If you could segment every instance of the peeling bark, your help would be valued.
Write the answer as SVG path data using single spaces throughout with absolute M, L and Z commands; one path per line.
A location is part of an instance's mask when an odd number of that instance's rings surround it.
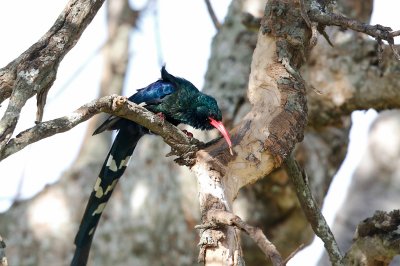
M 222 141 L 203 151 L 198 152 L 197 162 L 193 168 L 198 177 L 201 218 L 204 225 L 212 219 L 214 211 L 234 211 L 233 202 L 240 188 L 257 181 L 253 186 L 244 188 L 241 194 L 263 200 L 251 202 L 247 209 L 250 214 L 245 221 L 250 224 L 265 223 L 263 230 L 285 257 L 295 249 L 299 243 L 310 241 L 310 229 L 301 212 L 285 171 L 275 169 L 303 138 L 306 119 L 305 93 L 307 88 L 309 123 L 310 127 L 304 136 L 304 141 L 296 150 L 298 159 L 310 176 L 310 185 L 319 205 L 322 203 L 332 177 L 343 158 L 346 149 L 348 126 L 348 114 L 355 108 L 370 106 L 379 108 L 396 107 L 396 80 L 395 76 L 396 65 L 389 60 L 379 66 L 374 43 L 361 38 L 351 39 L 342 45 L 333 38 L 336 47 L 320 51 L 322 39 L 310 56 L 310 68 L 302 72 L 303 77 L 313 85 L 315 89 L 304 84 L 298 73 L 298 69 L 308 57 L 307 43 L 310 33 L 304 21 L 298 14 L 298 5 L 288 9 L 289 2 L 270 1 L 267 13 L 277 16 L 273 19 L 264 18 L 262 31 L 257 35 L 240 24 L 238 15 L 226 20 L 214 44 L 215 54 L 221 54 L 220 58 L 210 64 L 206 86 L 211 95 L 216 95 L 227 119 L 233 124 L 238 124 L 233 131 L 235 156 L 231 157 Z M 133 168 L 127 171 L 122 186 L 117 187 L 113 199 L 100 227 L 93 248 L 93 260 L 96 265 L 150 265 L 156 263 L 168 265 L 193 265 L 196 251 L 194 243 L 196 239 L 192 229 L 198 220 L 197 203 L 193 196 L 196 192 L 186 170 L 179 169 L 171 163 L 157 163 L 156 155 L 167 153 L 164 145 L 153 138 L 149 141 L 143 140 L 148 146 L 138 149 Z M 72 251 L 72 238 L 93 181 L 93 174 L 99 170 L 99 162 L 89 161 L 81 168 L 76 164 L 69 174 L 56 185 L 50 187 L 32 201 L 36 207 L 55 199 L 47 196 L 54 193 L 61 199 L 76 199 L 75 207 L 69 209 L 71 219 L 63 224 L 66 232 L 57 232 L 57 237 L 44 230 L 38 235 L 33 236 L 26 222 L 35 209 L 27 202 L 16 204 L 10 213 L 1 217 L 7 232 L 15 232 L 16 238 L 7 242 L 11 247 L 7 251 L 17 263 L 31 261 L 37 264 L 67 264 Z M 243 255 L 238 231 L 230 225 L 223 225 L 219 228 L 207 228 L 201 231 L 200 243 L 202 247 L 199 257 L 208 262 L 213 259 L 239 265 L 245 260 L 248 265 L 259 265 L 265 262 L 265 256 L 253 262 Z M 258 47 L 254 52 L 248 94 L 251 105 L 247 104 L 245 95 L 251 57 L 256 42 Z M 381 85 L 380 81 L 394 86 L 381 86 L 381 96 L 361 89 Z M 216 42 L 228 36 L 234 48 L 228 49 L 222 45 L 218 48 Z M 241 9 L 240 1 L 235 1 L 230 9 Z M 14 239 L 24 239 L 28 235 L 28 240 L 34 247 Z M 300 31 L 295 30 L 288 22 L 294 22 L 301 27 Z M 47 259 L 43 262 L 30 254 L 39 254 Z M 138 200 L 140 195 L 149 195 L 144 203 Z M 24 221 L 20 227 L 10 221 Z M 344 63 L 339 67 L 329 67 L 337 62 Z M 253 250 L 245 250 L 243 254 L 253 254 Z M 58 238 L 61 234 L 68 235 L 64 240 Z M 345 68 L 346 64 L 353 65 L 355 69 Z M 0 73 L 0 79 L 10 73 Z M 83 186 L 86 193 L 80 193 Z
M 221 187 L 222 193 L 218 194 L 218 205 L 214 202 L 200 204 L 201 213 L 205 213 L 222 207 L 230 211 L 232 203 L 240 188 L 265 176 L 281 163 L 284 158 L 293 150 L 294 144 L 302 140 L 306 119 L 307 107 L 306 107 L 304 82 L 297 73 L 297 68 L 304 62 L 302 57 L 297 55 L 304 54 L 310 35 L 300 15 L 298 6 L 292 3 L 286 5 L 279 2 L 269 1 L 265 13 L 265 19 L 258 36 L 257 45 L 253 55 L 248 92 L 248 96 L 252 109 L 231 132 L 233 139 L 235 156 L 231 158 L 221 148 L 219 143 L 205 150 L 210 156 L 199 153 L 195 167 L 199 184 L 199 194 L 204 195 L 208 194 L 203 183 L 216 182 L 213 187 Z M 228 232 L 224 239 L 214 240 L 218 247 L 205 251 L 206 263 L 209 258 L 214 263 L 235 265 L 242 260 L 236 236 Z M 215 169 L 219 174 L 217 178 L 211 174 L 210 169 Z M 216 250 L 225 256 L 214 256 Z M 202 222 L 206 225 L 209 221 L 203 217 Z M 286 28 L 282 30 L 284 16 Z M 290 32 L 296 32 L 296 36 L 290 36 Z M 295 44 L 293 38 L 298 38 Z M 234 255 L 240 256 L 237 260 Z

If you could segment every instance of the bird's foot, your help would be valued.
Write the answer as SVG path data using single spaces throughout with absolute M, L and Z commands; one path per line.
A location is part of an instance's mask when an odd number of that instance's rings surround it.
M 161 121 L 162 119 L 163 123 L 166 118 L 164 113 L 160 112 L 156 113 L 156 114 L 160 119 Z
M 184 132 L 188 138 L 192 139 L 193 138 L 193 134 L 190 132 L 186 130 L 182 130 L 183 134 Z

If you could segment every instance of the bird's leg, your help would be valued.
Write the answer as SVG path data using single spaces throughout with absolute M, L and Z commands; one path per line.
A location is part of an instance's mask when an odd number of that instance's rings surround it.
M 164 113 L 160 112 L 156 113 L 156 114 L 160 119 L 161 120 L 164 122 L 165 118 L 166 118 Z
M 183 134 L 184 132 L 188 138 L 192 139 L 193 138 L 193 134 L 190 132 L 184 129 L 183 131 L 182 129 Z
M 159 112 L 155 114 L 160 120 L 161 121 L 161 125 L 165 126 L 163 125 L 166 123 L 164 123 L 166 119 L 166 117 L 164 113 L 160 112 Z

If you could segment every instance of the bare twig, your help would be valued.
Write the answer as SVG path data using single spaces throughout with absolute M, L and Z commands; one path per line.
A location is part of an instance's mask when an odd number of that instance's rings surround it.
M 386 27 L 378 24 L 376 25 L 370 25 L 359 21 L 354 19 L 351 19 L 341 15 L 332 13 L 326 13 L 319 11 L 321 10 L 313 9 L 308 13 L 311 20 L 327 26 L 332 26 L 332 25 L 341 27 L 364 33 L 372 37 L 376 38 L 380 38 L 384 40 L 391 38 L 390 33 L 393 30 L 389 27 Z
M 297 247 L 293 252 L 292 251 L 286 259 L 285 257 L 284 265 L 286 265 L 289 261 L 291 259 L 299 252 L 303 249 L 305 245 L 304 244 L 303 242 L 299 247 Z
M 395 46 L 393 38 L 390 38 L 388 42 L 391 49 L 397 60 L 400 60 L 400 57 L 399 53 L 395 47 Z
M 230 212 L 226 211 L 213 209 L 213 210 L 208 211 L 207 216 L 208 216 L 208 220 L 213 222 L 218 225 L 224 225 L 235 226 L 247 233 L 254 241 L 259 247 L 265 255 L 271 259 L 273 265 L 279 266 L 284 265 L 283 260 L 279 252 L 276 248 L 267 238 L 260 228 L 254 227 L 249 225 L 245 222 L 239 217 Z
M 310 48 L 314 47 L 316 45 L 317 41 L 317 23 L 311 21 L 307 13 L 307 11 L 305 5 L 304 0 L 299 0 L 300 6 L 301 15 L 308 27 L 311 31 L 312 35 L 310 39 Z
M 396 59 L 400 60 L 400 56 L 394 47 L 394 37 L 400 35 L 400 31 L 394 31 L 389 27 L 383 26 L 378 24 L 376 25 L 370 25 L 359 21 L 354 19 L 351 19 L 339 14 L 325 12 L 321 11 L 318 7 L 320 5 L 312 5 L 308 13 L 308 17 L 311 21 L 316 22 L 321 26 L 326 26 L 324 25 L 332 26 L 332 25 L 341 27 L 346 29 L 350 29 L 359 32 L 364 33 L 378 40 L 384 40 L 388 42 L 392 49 L 396 58 Z M 302 14 L 306 12 L 303 10 Z M 303 0 L 300 0 L 301 4 Z
M 284 164 L 287 172 L 294 185 L 296 192 L 298 198 L 305 214 L 313 229 L 315 233 L 324 243 L 326 249 L 330 258 L 332 265 L 343 265 L 342 261 L 343 257 L 341 253 L 333 235 L 326 221 L 314 200 L 309 187 L 305 181 L 306 176 L 303 176 L 302 171 L 293 157 L 293 155 L 291 155 L 285 160 Z
M 41 121 L 48 91 L 52 85 L 56 77 L 58 66 L 62 59 L 77 42 L 84 30 L 94 17 L 102 5 L 104 0 L 91 1 L 89 0 L 70 0 L 57 19 L 55 23 L 44 36 L 16 59 L 0 70 L 0 103 L 10 96 L 10 101 L 3 117 L 0 122 L 0 151 L 2 150 L 12 135 L 19 118 L 20 113 L 27 100 L 37 94 L 37 112 L 36 121 Z
M 390 33 L 390 37 L 396 37 L 400 35 L 400 30 L 396 31 L 394 31 Z
M 386 27 L 378 24 L 376 25 L 370 25 L 359 21 L 354 19 L 351 19 L 341 15 L 332 13 L 326 13 L 316 8 L 314 8 L 308 13 L 311 20 L 323 25 L 332 25 L 364 33 L 378 40 L 384 40 L 388 42 L 392 49 L 396 57 L 396 59 L 400 60 L 399 52 L 393 47 L 394 42 L 393 38 L 400 35 L 400 31 L 392 31 L 391 27 Z
M 218 30 L 221 28 L 221 24 L 216 16 L 216 15 L 212 7 L 210 0 L 205 0 L 206 5 L 212 21 L 217 31 Z
M 164 138 L 164 141 L 172 147 L 173 154 L 178 156 L 182 155 L 184 160 L 183 163 L 190 164 L 190 157 L 199 149 L 195 146 L 202 143 L 194 139 L 190 139 L 181 131 L 167 121 L 162 120 L 156 115 L 144 108 L 128 101 L 126 97 L 113 95 L 103 97 L 90 103 L 84 105 L 69 115 L 49 121 L 39 123 L 35 126 L 18 134 L 17 136 L 9 141 L 0 155 L 1 160 L 19 151 L 29 145 L 40 140 L 69 130 L 79 124 L 87 120 L 100 112 L 104 112 L 122 117 L 138 123 L 144 126 L 154 133 L 159 135 Z

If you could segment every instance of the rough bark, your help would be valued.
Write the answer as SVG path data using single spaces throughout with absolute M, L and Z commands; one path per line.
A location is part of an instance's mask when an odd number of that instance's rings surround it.
M 251 12 L 245 7 L 254 6 L 254 1 L 233 1 L 228 17 L 223 26 L 214 39 L 212 51 L 206 76 L 205 91 L 216 96 L 220 105 L 224 111 L 224 118 L 229 122 L 237 123 L 250 108 L 246 95 L 247 82 L 250 69 L 246 65 L 251 62 L 251 57 L 256 41 L 256 31 L 252 28 L 245 27 L 242 22 L 243 18 L 242 12 Z M 241 191 L 234 204 L 234 211 L 251 224 L 256 224 L 262 228 L 272 242 L 276 245 L 283 256 L 287 256 L 301 244 L 311 242 L 313 235 L 312 231 L 304 216 L 286 173 L 282 170 L 277 170 L 265 178 Z M 309 175 L 311 188 L 317 201 L 321 204 L 329 187 L 331 180 L 345 156 L 349 123 L 345 121 L 344 128 L 327 127 L 307 131 L 304 140 L 297 148 L 297 159 Z M 265 263 L 265 258 L 253 242 L 244 235 L 245 255 L 246 262 L 251 265 L 257 265 Z M 263 10 L 263 1 L 259 1 L 259 11 L 252 11 L 252 16 L 261 17 Z M 313 105 L 309 103 L 309 108 L 314 110 Z M 314 90 L 307 93 L 315 94 Z
M 264 177 L 262 181 L 243 189 L 233 210 L 242 210 L 241 217 L 251 224 L 260 226 L 285 257 L 301 243 L 310 241 L 311 231 L 298 204 L 285 172 L 279 169 L 267 175 L 301 138 L 302 124 L 302 112 L 297 120 L 285 111 L 304 107 L 290 104 L 305 101 L 301 97 L 304 85 L 287 72 L 288 66 L 301 66 L 303 48 L 295 47 L 276 32 L 270 37 L 249 31 L 241 23 L 239 14 L 246 4 L 241 1 L 234 1 L 227 19 L 214 41 L 206 84 L 207 92 L 217 97 L 226 117 L 233 125 L 244 119 L 233 131 L 236 155 L 232 158 L 221 143 L 208 149 L 208 153 L 201 152 L 194 170 L 197 174 L 200 188 L 201 218 L 197 207 L 195 180 L 188 171 L 159 156 L 168 152 L 168 148 L 156 137 L 145 138 L 135 153 L 135 159 L 117 188 L 98 229 L 91 260 L 97 265 L 194 265 L 198 251 L 194 244 L 198 239 L 192 229 L 202 217 L 204 223 L 212 216 L 207 210 L 220 209 L 232 211 L 232 202 L 240 187 Z M 349 41 L 342 43 L 333 38 L 335 48 L 318 48 L 325 42 L 322 38 L 311 56 L 310 67 L 302 76 L 317 89 L 308 88 L 310 129 L 305 136 L 302 145 L 297 148 L 297 158 L 309 174 L 311 188 L 319 203 L 323 200 L 332 178 L 343 158 L 346 150 L 349 123 L 347 117 L 352 109 L 375 104 L 384 108 L 381 102 L 396 96 L 396 92 L 383 86 L 379 100 L 358 93 L 365 83 L 375 85 L 379 82 L 396 85 L 397 80 L 392 76 L 396 65 L 384 64 L 384 71 L 377 70 L 374 42 L 362 38 L 354 40 L 351 34 Z M 39 265 L 68 264 L 73 250 L 72 239 L 76 231 L 85 203 L 102 162 L 90 158 L 103 159 L 98 156 L 91 156 L 95 150 L 89 144 L 81 154 L 81 159 L 56 185 L 52 185 L 30 202 L 15 204 L 11 210 L 0 218 L 2 231 L 11 233 L 13 238 L 8 241 L 7 255 L 17 264 L 28 262 Z M 242 252 L 236 238 L 238 232 L 224 225 L 220 231 L 208 230 L 201 231 L 200 242 L 203 246 L 204 260 L 211 260 L 214 253 L 218 260 L 232 260 L 238 264 L 242 261 Z M 72 206 L 58 216 L 65 218 L 46 226 L 40 218 L 40 211 L 59 210 L 68 204 Z M 265 263 L 265 257 L 254 247 L 243 252 L 250 255 L 244 259 L 248 265 L 259 265 Z M 235 251 L 225 257 L 221 256 L 221 249 L 214 251 L 207 238 L 208 233 Z M 360 66 L 359 72 L 369 74 L 355 80 L 347 78 L 356 75 L 342 64 L 338 69 L 328 65 L 338 63 Z M 247 81 L 249 76 L 251 57 L 258 37 L 258 47 L 254 56 L 249 88 L 250 104 L 246 102 Z M 208 188 L 201 188 L 205 184 L 212 184 L 218 190 L 216 195 L 227 197 L 225 202 L 209 196 Z M 267 20 L 264 25 L 273 32 L 275 25 L 286 25 L 288 17 L 279 17 L 270 24 Z M 327 92 L 323 89 L 330 84 L 320 77 L 329 77 L 333 83 L 340 75 L 346 82 L 337 83 Z M 285 51 L 298 52 L 287 65 Z M 209 179 L 209 171 L 204 171 L 211 166 L 221 172 L 212 172 L 214 179 Z M 121 72 L 117 70 L 115 83 L 120 86 Z M 394 98 L 387 106 L 396 107 Z M 228 238 L 220 240 L 221 233 L 226 234 Z M 315 91 L 323 91 L 322 97 Z M 358 100 L 360 105 L 350 102 Z M 378 78 L 384 72 L 383 80 Z M 276 10 L 284 10 L 281 5 Z M 305 23 L 300 19 L 299 24 Z
M 309 175 L 312 188 L 317 199 L 321 204 L 333 177 L 344 157 L 348 140 L 349 120 L 349 115 L 352 110 L 373 107 L 380 109 L 389 107 L 397 107 L 395 92 L 398 80 L 394 73 L 398 64 L 387 46 L 383 55 L 383 64 L 379 65 L 376 42 L 358 34 L 328 30 L 335 45 L 332 49 L 322 37 L 312 53 L 307 67 L 303 69 L 304 78 L 313 86 L 308 89 L 310 124 L 314 129 L 306 133 L 305 139 L 299 147 L 297 157 Z M 245 195 L 237 200 L 241 215 L 251 222 L 259 224 L 264 221 L 266 231 L 275 232 L 268 235 L 277 246 L 280 251 L 287 254 L 300 243 L 305 242 L 304 239 L 298 239 L 300 231 L 304 232 L 303 236 L 308 235 L 304 229 L 295 230 L 294 234 L 288 234 L 289 229 L 281 235 L 276 229 L 285 228 L 285 224 L 282 220 L 294 221 L 287 213 L 295 214 L 298 206 L 294 196 L 290 202 L 289 186 L 285 184 L 284 174 L 274 174 L 280 177 L 279 181 L 274 183 L 273 175 L 244 190 Z M 372 6 L 371 2 L 342 1 L 340 7 L 347 6 L 341 9 L 351 16 L 357 15 L 363 22 L 368 22 Z M 232 91 L 240 96 L 240 92 L 235 92 L 241 83 L 236 81 L 238 76 L 227 78 L 215 71 L 216 81 L 214 87 L 223 89 L 213 93 L 222 94 L 226 91 Z M 240 114 L 241 108 L 247 110 L 243 101 L 238 104 L 225 97 L 221 96 L 219 101 L 226 102 L 228 117 L 231 113 Z M 222 62 L 217 61 L 217 66 L 225 72 L 223 67 L 236 68 L 236 53 L 232 53 L 231 58 L 221 57 Z M 257 250 L 245 253 L 250 254 L 246 260 L 251 259 L 258 266 L 264 259 Z M 300 212 L 300 219 L 296 219 L 295 225 L 305 224 L 308 229 L 307 224 Z M 282 245 L 273 237 L 287 234 Z M 236 51 L 236 46 L 241 47 L 239 42 L 235 42 L 231 50 Z M 281 223 L 274 228 L 274 218 Z M 288 245 L 288 239 L 293 240 L 294 246 Z M 222 50 L 227 48 L 226 43 L 221 43 Z M 284 194 L 283 198 L 277 196 L 278 193 Z M 213 69 L 210 61 L 209 73 Z M 368 90 L 378 86 L 379 90 Z M 206 89 L 214 86 L 206 84 Z M 290 225 L 286 228 L 296 228 Z M 258 253 L 260 261 L 256 260 Z
M 265 19 L 258 36 L 257 45 L 254 51 L 252 60 L 248 91 L 248 97 L 252 109 L 231 132 L 233 137 L 236 155 L 230 159 L 227 151 L 222 149 L 221 143 L 198 153 L 197 162 L 193 167 L 200 185 L 199 193 L 202 222 L 208 225 L 207 212 L 217 209 L 228 211 L 232 211 L 232 203 L 240 188 L 248 184 L 252 183 L 270 173 L 292 150 L 297 142 L 302 141 L 306 119 L 305 87 L 303 81 L 299 76 L 296 69 L 304 63 L 303 58 L 299 55 L 304 54 L 308 43 L 309 33 L 301 17 L 299 10 L 294 3 L 280 4 L 274 1 L 268 1 L 265 13 Z M 211 230 L 207 233 L 209 237 L 209 242 L 202 245 L 206 248 L 204 260 L 206 264 L 229 264 L 238 265 L 242 259 L 241 250 L 236 232 L 230 228 L 224 227 L 220 230 Z M 301 44 L 297 46 L 290 42 L 290 37 L 296 38 Z M 285 22 L 286 28 L 282 31 L 282 27 Z M 285 14 L 285 21 L 280 14 Z M 294 31 L 296 36 L 290 36 Z
M 315 128 L 322 127 L 326 125 L 335 125 L 340 126 L 344 118 L 348 117 L 352 111 L 372 108 L 379 110 L 398 108 L 400 96 L 398 91 L 399 81 L 396 71 L 398 67 L 398 61 L 394 58 L 390 48 L 386 47 L 383 54 L 382 64 L 378 63 L 377 43 L 366 36 L 361 36 L 353 32 L 343 32 L 336 30 L 330 32 L 331 39 L 334 43 L 336 47 L 330 47 L 321 37 L 318 44 L 314 49 L 306 69 L 303 70 L 304 78 L 309 81 L 312 86 L 308 94 L 310 103 L 309 116 L 310 114 L 310 126 Z M 326 65 L 330 67 L 321 67 Z

